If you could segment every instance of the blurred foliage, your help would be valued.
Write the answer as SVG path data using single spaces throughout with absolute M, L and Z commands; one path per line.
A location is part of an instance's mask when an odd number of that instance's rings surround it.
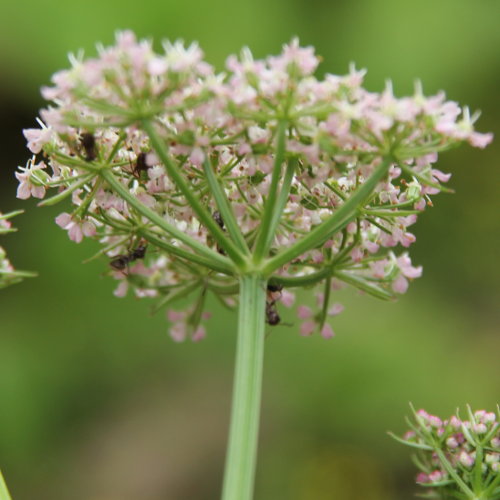
M 344 73 L 350 60 L 368 69 L 367 87 L 380 91 L 385 78 L 392 77 L 397 95 L 411 92 L 414 78 L 421 78 L 428 94 L 444 88 L 452 99 L 483 110 L 479 130 L 500 133 L 500 65 L 498 60 L 500 4 L 497 0 L 452 0 L 409 2 L 389 0 L 328 1 L 324 0 L 224 1 L 201 2 L 116 0 L 75 2 L 26 0 L 21 3 L 3 2 L 0 7 L 1 114 L 1 211 L 23 208 L 28 212 L 15 221 L 20 231 L 2 242 L 16 266 L 39 271 L 40 277 L 0 292 L 0 463 L 16 500 L 31 499 L 118 500 L 217 499 L 221 478 L 230 399 L 234 343 L 234 317 L 217 310 L 206 341 L 196 345 L 175 345 L 169 340 L 164 315 L 150 317 L 144 301 L 114 298 L 105 260 L 81 264 L 95 249 L 90 241 L 75 246 L 52 221 L 58 212 L 15 200 L 14 167 L 29 158 L 20 129 L 34 126 L 37 109 L 42 105 L 38 90 L 56 70 L 67 66 L 66 53 L 83 47 L 91 55 L 96 41 L 111 43 L 115 29 L 132 28 L 141 36 L 199 41 L 209 60 L 221 69 L 226 56 L 248 44 L 258 58 L 275 51 L 295 34 L 325 57 L 321 71 Z M 416 228 L 417 242 L 411 252 L 415 263 L 424 265 L 424 275 L 397 304 L 386 304 L 342 290 L 338 299 L 348 307 L 333 323 L 338 337 L 328 343 L 320 338 L 301 339 L 295 326 L 270 328 L 267 345 L 262 428 L 256 498 L 263 500 L 392 499 L 409 498 L 413 489 L 408 454 L 386 436 L 385 430 L 403 431 L 408 400 L 439 414 L 452 413 L 457 405 L 493 408 L 499 394 L 498 269 L 498 170 L 499 146 L 495 143 L 483 153 L 464 148 L 443 156 L 439 168 L 453 172 L 451 183 L 458 193 L 436 197 L 436 207 L 423 215 Z M 303 301 L 312 300 L 304 291 Z

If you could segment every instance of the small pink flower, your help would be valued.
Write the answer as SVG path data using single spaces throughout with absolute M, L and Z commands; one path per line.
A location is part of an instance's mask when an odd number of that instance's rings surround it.
M 432 169 L 431 172 L 433 177 L 440 181 L 441 182 L 448 182 L 451 177 L 451 175 L 453 174 L 449 173 L 446 174 L 437 169 Z
M 128 282 L 123 280 L 119 284 L 113 293 L 116 297 L 120 297 L 121 298 L 126 296 L 128 289 Z
M 428 475 L 424 473 L 419 473 L 416 478 L 416 482 L 419 483 L 425 484 L 430 482 L 430 479 Z
M 459 418 L 454 415 L 450 418 L 450 425 L 456 430 L 457 430 L 461 429 L 462 423 Z
M 322 328 L 320 333 L 323 338 L 328 339 L 332 338 L 334 336 L 334 332 L 331 326 L 327 323 L 325 323 Z
M 338 303 L 334 303 L 329 309 L 328 311 L 328 315 L 331 316 L 336 316 L 344 311 L 345 308 L 343 304 Z
M 411 279 L 420 277 L 422 274 L 422 266 L 416 267 L 412 266 L 410 258 L 405 254 L 404 254 L 397 258 L 397 264 L 401 271 L 404 276 Z
M 385 277 L 385 268 L 388 262 L 387 259 L 381 259 L 383 260 L 371 261 L 369 264 L 371 270 L 374 277 L 378 278 L 382 278 L 381 279 Z
M 444 473 L 442 471 L 438 470 L 435 470 L 429 474 L 428 478 L 430 482 L 437 482 L 441 481 L 444 477 Z
M 352 250 L 350 255 L 352 260 L 355 262 L 359 262 L 363 259 L 364 255 L 363 249 L 358 246 Z
M 423 198 L 419 200 L 414 204 L 415 211 L 416 210 L 424 210 L 426 206 L 426 203 L 424 199 Z
M 441 419 L 440 418 L 436 416 L 430 415 L 428 420 L 429 420 L 430 425 L 433 427 L 438 428 L 442 427 L 443 423 Z
M 481 133 L 473 132 L 469 137 L 469 142 L 473 147 L 477 147 L 483 149 L 492 142 L 493 138 L 493 134 L 491 133 Z
M 297 309 L 297 314 L 300 320 L 301 319 L 306 319 L 311 317 L 312 315 L 312 311 L 310 307 L 302 305 L 300 305 Z
M 300 329 L 300 334 L 303 336 L 310 336 L 314 331 L 316 327 L 316 323 L 313 321 L 307 321 L 303 323 L 302 322 Z
M 178 311 L 170 309 L 167 312 L 167 319 L 171 322 L 176 322 L 183 321 L 185 318 L 186 313 L 182 311 Z
M 38 164 L 34 164 L 34 156 L 28 163 L 27 167 L 21 167 L 22 172 L 16 172 L 15 175 L 20 183 L 17 190 L 17 198 L 23 199 L 27 199 L 31 196 L 41 199 L 45 196 L 46 188 L 33 181 L 33 177 L 37 175 L 37 171 L 41 171 L 47 167 L 43 161 Z
M 195 147 L 197 148 L 194 148 L 189 157 L 190 162 L 194 165 L 198 167 L 202 165 L 205 158 L 205 154 L 201 148 Z
M 473 431 L 477 434 L 485 434 L 488 430 L 487 426 L 483 423 L 478 423 L 473 425 Z
M 364 247 L 371 253 L 375 253 L 379 250 L 380 246 L 377 243 L 367 240 L 364 243 Z
M 206 331 L 204 326 L 201 325 L 196 328 L 191 337 L 192 342 L 198 342 L 204 339 L 206 335 Z
M 462 465 L 467 468 L 471 468 L 474 464 L 475 460 L 473 456 L 464 451 L 462 451 L 459 456 L 459 460 Z
M 286 307 L 288 308 L 292 307 L 295 301 L 295 295 L 294 293 L 287 290 L 282 290 L 281 294 L 281 298 L 280 302 Z
M 180 342 L 184 341 L 187 335 L 187 325 L 182 322 L 178 322 L 180 323 L 175 323 L 170 329 L 170 335 L 172 339 L 176 342 Z
M 153 76 L 158 76 L 163 74 L 166 73 L 167 69 L 168 69 L 168 65 L 165 59 L 160 57 L 154 57 L 149 61 L 147 66 L 149 74 Z
M 28 141 L 27 145 L 32 153 L 37 154 L 41 152 L 44 145 L 51 141 L 53 136 L 53 131 L 49 128 L 43 128 L 41 129 L 24 129 L 23 134 Z
M 392 286 L 392 288 L 395 292 L 403 294 L 407 291 L 409 284 L 407 279 L 401 274 L 399 274 L 397 278 L 393 281 Z
M 91 222 L 83 220 L 76 220 L 72 218 L 70 214 L 62 213 L 55 219 L 57 225 L 64 229 L 68 230 L 68 235 L 71 240 L 77 243 L 79 243 L 83 240 L 83 236 L 92 237 L 96 235 L 96 229 L 95 225 Z

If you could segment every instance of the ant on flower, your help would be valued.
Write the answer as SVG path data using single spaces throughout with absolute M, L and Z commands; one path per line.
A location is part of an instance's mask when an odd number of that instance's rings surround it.
M 111 260 L 109 264 L 114 270 L 121 271 L 125 270 L 130 263 L 136 260 L 144 258 L 146 253 L 147 247 L 145 244 L 142 244 L 137 247 L 126 254 L 122 254 L 118 255 Z
M 95 138 L 93 134 L 88 132 L 81 134 L 80 143 L 84 150 L 86 155 L 85 160 L 88 162 L 94 161 L 97 156 L 96 143 Z
M 131 170 L 132 175 L 138 179 L 140 179 L 142 173 L 147 171 L 152 165 L 148 163 L 148 157 L 149 153 L 144 152 L 140 152 L 137 156 L 135 165 Z

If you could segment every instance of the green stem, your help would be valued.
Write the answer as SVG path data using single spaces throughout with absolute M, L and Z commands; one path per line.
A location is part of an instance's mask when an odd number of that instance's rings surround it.
M 263 269 L 264 275 L 268 275 L 285 264 L 291 261 L 305 252 L 317 247 L 326 241 L 336 232 L 340 230 L 356 217 L 358 209 L 372 193 L 378 183 L 387 173 L 390 166 L 395 160 L 391 157 L 385 157 L 372 174 L 334 213 L 330 218 L 318 226 L 307 235 L 300 239 L 290 247 L 268 260 Z
M 266 301 L 266 282 L 260 275 L 243 275 L 240 280 L 240 298 L 238 328 L 237 348 L 231 419 L 225 469 L 222 500 L 252 500 L 253 486 L 256 465 L 256 461 L 260 406 L 264 349 L 265 311 Z
M 322 281 L 329 275 L 334 271 L 328 267 L 324 267 L 319 271 L 315 271 L 305 275 L 301 276 L 288 276 L 274 275 L 268 281 L 276 284 L 280 284 L 287 288 L 291 288 L 293 287 L 300 288 L 309 286 L 313 285 Z
M 201 265 L 207 268 L 224 274 L 233 275 L 232 271 L 226 266 L 221 266 L 219 263 L 205 257 L 192 253 L 180 247 L 168 243 L 150 231 L 144 229 L 140 229 L 136 232 L 148 241 L 155 245 L 155 246 L 164 250 L 171 254 L 193 263 Z
M 295 159 L 290 159 L 287 165 L 281 189 L 274 208 L 271 221 L 265 237 L 264 246 L 264 252 L 267 254 L 275 237 L 278 226 L 281 221 L 284 210 L 289 197 L 291 186 L 298 161 Z
M 228 238 L 203 205 L 198 197 L 189 186 L 181 172 L 172 160 L 164 143 L 158 135 L 152 122 L 147 120 L 143 120 L 142 127 L 149 137 L 152 146 L 162 162 L 168 174 L 182 193 L 197 216 L 199 220 L 210 232 L 218 244 L 222 247 L 233 262 L 240 268 L 244 268 L 246 264 L 246 260 L 242 253 L 234 243 Z
M 434 450 L 440 461 L 443 466 L 450 476 L 456 483 L 463 492 L 467 497 L 467 498 L 472 499 L 476 498 L 473 491 L 468 487 L 466 483 L 462 480 L 448 460 L 445 455 L 440 448 L 435 448 Z
M 483 482 L 482 477 L 483 473 L 482 469 L 483 461 L 483 447 L 479 443 L 476 447 L 476 451 L 475 460 L 474 466 L 472 474 L 472 485 L 474 493 L 479 497 L 480 497 L 481 490 L 483 486 Z
M 203 166 L 206 178 L 224 222 L 234 242 L 244 254 L 249 254 L 248 248 L 240 228 L 230 205 L 223 187 L 220 184 L 208 159 L 205 159 Z
M 500 474 L 497 473 L 497 475 L 489 485 L 483 493 L 484 498 L 487 499 L 492 495 L 495 490 L 500 483 Z
M 8 490 L 1 471 L 0 472 L 0 500 L 11 500 L 11 497 Z
M 17 211 L 13 211 L 6 214 L 0 214 L 0 220 L 5 220 L 11 218 L 20 214 L 24 213 L 24 210 L 15 210 Z
M 127 188 L 116 178 L 110 169 L 102 169 L 99 173 L 104 180 L 108 183 L 111 188 L 131 206 L 150 221 L 170 235 L 182 242 L 201 255 L 220 266 L 225 268 L 228 272 L 231 275 L 234 269 L 230 261 L 225 257 L 210 249 L 184 232 L 169 223 L 161 216 L 143 204 L 129 192 Z
M 276 151 L 272 175 L 267 200 L 265 205 L 263 217 L 260 226 L 254 253 L 254 261 L 259 262 L 265 255 L 268 250 L 268 242 L 271 241 L 274 235 L 275 227 L 272 228 L 276 204 L 278 189 L 278 184 L 281 177 L 282 165 L 285 155 L 286 140 L 287 120 L 281 120 L 278 125 Z

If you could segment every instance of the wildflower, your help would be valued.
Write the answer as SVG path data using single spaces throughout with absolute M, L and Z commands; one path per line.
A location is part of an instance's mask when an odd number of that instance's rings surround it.
M 224 303 L 237 303 L 239 270 L 251 252 L 259 248 L 256 259 L 271 267 L 270 277 L 285 284 L 273 300 L 291 308 L 295 296 L 286 284 L 294 280 L 322 287 L 323 300 L 308 312 L 299 305 L 300 333 L 309 336 L 317 329 L 324 338 L 331 338 L 334 330 L 325 320 L 341 311 L 329 303 L 339 281 L 386 300 L 406 291 L 411 281 L 421 276 L 423 267 L 413 265 L 407 251 L 416 240 L 410 229 L 433 195 L 443 190 L 450 176 L 433 167 L 439 152 L 464 141 L 483 148 L 492 138 L 473 129 L 476 118 L 440 93 L 426 98 L 418 85 L 413 96 L 397 98 L 389 81 L 381 94 L 366 91 L 362 86 L 365 71 L 350 67 L 347 76 L 327 75 L 322 80 L 313 76 L 320 59 L 311 47 L 302 47 L 295 38 L 277 55 L 255 61 L 249 49 L 227 58 L 227 73 L 216 73 L 196 43 L 164 42 L 162 53 L 154 53 L 151 41 L 139 40 L 131 31 L 119 32 L 114 46 L 99 46 L 96 58 L 70 57 L 71 67 L 52 76 L 52 86 L 41 90 L 49 104 L 41 113 L 40 129 L 24 130 L 29 149 L 36 155 L 43 153 L 44 161 L 33 159 L 15 175 L 19 181 L 18 196 L 44 198 L 48 189 L 57 191 L 44 205 L 70 199 L 74 209 L 61 213 L 55 220 L 76 243 L 88 236 L 102 243 L 101 253 L 109 258 L 126 253 L 142 239 L 155 247 L 137 266 L 130 266 L 126 272 L 110 273 L 122 283 L 114 292 L 120 297 L 132 288 L 137 296 L 157 298 L 160 304 L 187 297 L 200 303 L 198 317 L 205 304 L 200 295 L 226 290 L 220 297 Z M 204 329 L 183 319 L 172 324 L 171 333 L 175 340 L 204 338 Z M 302 246 L 304 239 L 313 237 L 314 243 Z M 92 138 L 91 154 L 84 138 Z M 218 223 L 211 215 L 224 212 Z M 274 216 L 267 207 L 275 202 Z M 356 195 L 360 203 L 351 206 Z
M 80 243 L 83 239 L 84 236 L 91 237 L 96 234 L 96 229 L 95 225 L 91 221 L 85 220 L 79 220 L 73 217 L 67 213 L 61 213 L 55 220 L 57 225 L 64 229 L 68 231 L 69 238 L 76 243 Z
M 21 199 L 27 199 L 32 196 L 40 199 L 45 196 L 46 188 L 44 185 L 44 178 L 40 175 L 46 167 L 45 163 L 43 161 L 37 164 L 34 163 L 34 158 L 31 158 L 25 168 L 21 168 L 21 172 L 16 172 L 16 177 L 20 183 L 17 190 L 17 197 Z M 30 129 L 31 132 L 34 129 Z
M 433 483 L 437 498 L 459 497 L 464 494 L 471 495 L 473 490 L 478 498 L 498 499 L 500 492 L 493 490 L 494 481 L 499 470 L 500 446 L 498 417 L 495 413 L 479 410 L 473 413 L 468 407 L 468 413 L 471 419 L 463 420 L 457 415 L 453 415 L 449 419 L 443 420 L 423 410 L 415 411 L 416 425 L 399 440 L 417 449 L 416 465 L 421 469 L 416 480 L 418 484 L 429 485 Z M 486 432 L 493 432 L 496 437 L 496 442 L 484 443 L 482 439 Z M 478 441 L 469 433 L 467 439 L 464 434 L 471 431 L 478 436 Z M 487 430 L 481 427 L 477 433 L 476 427 L 485 425 Z M 474 475 L 478 469 L 482 471 L 480 476 Z
M 20 281 L 25 277 L 31 277 L 35 275 L 29 272 L 16 270 L 11 263 L 4 248 L 0 246 L 0 288 L 4 288 Z M 16 231 L 13 227 L 9 219 L 23 211 L 21 211 L 4 214 L 0 212 L 0 235 Z
M 459 456 L 459 460 L 462 465 L 467 468 L 471 468 L 474 464 L 474 457 L 470 454 L 464 451 L 462 451 Z

